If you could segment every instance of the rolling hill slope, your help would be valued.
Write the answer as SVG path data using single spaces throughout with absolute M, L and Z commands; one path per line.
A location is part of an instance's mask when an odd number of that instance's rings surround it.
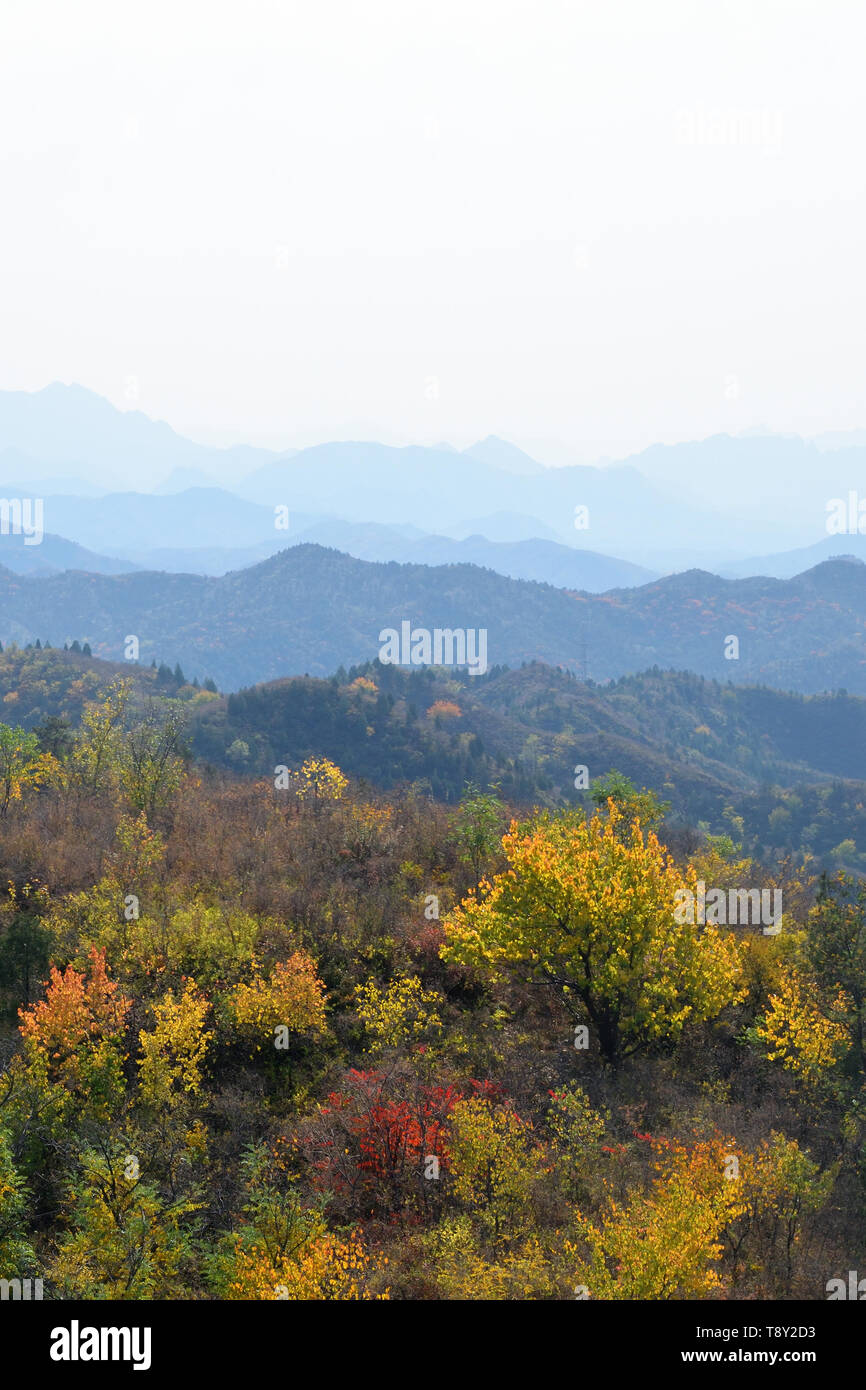
M 672 825 L 703 825 L 715 832 L 728 832 L 743 818 L 737 834 L 755 851 L 809 849 L 832 867 L 839 846 L 849 869 L 866 872 L 866 700 L 849 696 L 796 696 L 762 687 L 738 687 L 675 672 L 648 671 L 602 687 L 583 684 L 568 673 L 537 663 L 479 678 L 428 669 L 410 672 L 375 662 L 325 680 L 298 676 L 255 686 L 226 697 L 194 689 L 167 670 L 99 660 L 71 652 L 30 649 L 0 653 L 0 705 L 3 721 L 43 730 L 56 752 L 56 718 L 76 727 L 86 701 L 99 698 L 112 680 L 126 678 L 134 684 L 133 721 L 143 701 L 173 699 L 185 713 L 190 749 L 201 762 L 234 774 L 271 779 L 278 764 L 297 766 L 308 757 L 328 756 L 351 776 L 384 788 L 412 783 L 444 800 L 457 801 L 469 780 L 481 786 L 496 782 L 508 798 L 527 804 L 578 805 L 586 794 L 574 785 L 578 766 L 593 780 L 615 768 L 670 803 Z
M 26 579 L 0 570 L 0 640 L 22 644 L 40 638 L 58 646 L 76 636 L 108 659 L 121 659 L 126 635 L 139 637 L 141 658 L 180 662 L 189 675 L 212 676 L 225 689 L 294 674 L 329 675 L 339 666 L 369 661 L 380 653 L 380 631 L 402 627 L 486 630 L 488 666 L 517 666 L 532 659 L 583 671 L 599 682 L 656 665 L 742 683 L 761 683 L 802 692 L 843 689 L 866 694 L 866 565 L 844 560 L 829 561 L 793 579 L 725 580 L 697 570 L 641 586 L 591 596 L 506 577 L 469 565 L 439 566 L 372 564 L 316 546 L 299 545 L 252 567 L 217 578 L 145 572 L 113 577 L 75 572 Z M 740 643 L 737 659 L 725 659 L 733 637 Z

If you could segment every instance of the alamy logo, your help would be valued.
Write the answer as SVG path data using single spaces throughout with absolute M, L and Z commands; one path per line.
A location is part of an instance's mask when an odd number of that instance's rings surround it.
M 151 1364 L 151 1327 L 80 1327 L 78 1320 L 73 1319 L 68 1327 L 57 1326 L 51 1330 L 50 1358 L 55 1361 L 132 1361 L 134 1371 L 149 1369 Z
M 379 634 L 380 649 L 378 658 L 382 664 L 451 666 L 467 666 L 471 675 L 483 675 L 487 669 L 487 629 L 435 629 L 413 628 L 408 620 L 403 620 L 399 634 L 394 628 L 383 629 Z
M 43 1280 L 39 1278 L 33 1280 L 29 1278 L 22 1280 L 17 1278 L 9 1279 L 0 1279 L 0 1300 L 27 1301 L 33 1300 L 38 1301 L 43 1300 Z
M 847 495 L 847 499 L 837 498 L 829 500 L 826 505 L 827 514 L 826 525 L 827 532 L 832 535 L 845 534 L 866 534 L 866 498 L 860 500 L 856 490 L 850 490 Z
M 676 906 L 674 914 L 676 923 L 696 925 L 762 925 L 764 935 L 775 935 L 781 930 L 782 909 L 782 890 L 732 888 L 728 890 L 717 888 L 707 889 L 703 880 L 697 882 L 696 893 L 689 889 L 679 889 L 675 892 Z
M 858 1272 L 849 1269 L 847 1282 L 841 1278 L 830 1279 L 825 1286 L 828 1296 L 828 1301 L 848 1300 L 853 1301 L 866 1301 L 866 1278 L 858 1279 Z
M 781 111 L 762 108 L 754 109 L 734 108 L 700 108 L 680 110 L 676 116 L 677 140 L 680 145 L 779 147 L 783 134 L 783 123 Z
M 0 535 L 24 535 L 24 545 L 40 545 L 44 537 L 44 499 L 18 498 L 0 498 Z

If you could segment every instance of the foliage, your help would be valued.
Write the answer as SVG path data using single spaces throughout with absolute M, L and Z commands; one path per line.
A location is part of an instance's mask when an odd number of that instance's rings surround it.
M 204 1029 L 204 1021 L 210 1007 L 207 999 L 200 996 L 194 982 L 187 981 L 183 993 L 177 997 L 170 988 L 153 1007 L 155 1025 L 151 1033 L 141 1029 L 139 1040 L 142 1055 L 139 1061 L 141 1102 L 146 1106 L 172 1108 L 186 1096 L 199 1096 L 202 1083 L 202 1068 L 208 1045 L 213 1035 Z
M 0 816 L 5 817 L 11 804 L 21 800 L 24 792 L 31 787 L 38 787 L 57 774 L 58 766 L 56 759 L 49 753 L 41 752 L 37 734 L 26 732 L 21 728 L 0 724 Z
M 394 979 L 385 989 L 381 989 L 372 981 L 357 987 L 358 1014 L 364 1023 L 374 1049 L 393 1048 L 404 1043 L 434 1038 L 441 1034 L 443 1023 L 438 1009 L 443 1001 L 434 991 L 425 991 L 418 976 Z
M 488 1229 L 494 1243 L 526 1224 L 533 1184 L 541 1160 L 532 1142 L 531 1127 L 512 1111 L 482 1096 L 475 1096 L 457 1102 L 450 1112 L 446 1141 L 451 1177 L 458 1202 L 474 1211 L 479 1222 Z
M 481 676 L 377 666 L 203 700 L 169 667 L 122 665 L 40 648 L 0 653 L 0 693 L 10 717 L 57 765 L 7 805 L 0 860 L 0 1278 L 44 1274 L 51 1296 L 108 1299 L 573 1299 L 584 1284 L 593 1298 L 823 1298 L 823 1271 L 852 1269 L 866 1236 L 862 1035 L 864 904 L 857 860 L 865 823 L 860 703 L 834 696 L 805 699 L 656 671 L 600 687 L 536 665 Z M 720 887 L 779 887 L 785 908 L 781 935 L 677 923 L 674 896 L 700 879 Z M 618 772 L 603 780 L 602 805 L 578 805 L 570 769 L 607 767 L 615 745 Z M 279 765 L 332 767 L 297 797 L 273 782 Z M 171 721 L 182 704 L 195 761 Z M 822 862 L 839 845 L 841 862 L 822 880 Z
M 0 1129 L 0 1278 L 26 1277 L 35 1265 L 35 1256 L 27 1235 L 27 1193 L 24 1181 L 14 1164 L 8 1135 Z
M 845 998 L 838 994 L 826 1009 L 817 1001 L 814 984 L 793 966 L 783 972 L 779 991 L 770 996 L 770 1008 L 755 1029 L 756 1036 L 765 1047 L 770 1060 L 782 1062 L 783 1067 L 808 1084 L 814 1084 L 836 1068 L 840 1059 L 850 1047 L 850 1038 L 842 1020 L 847 1010 Z
M 575 1282 L 586 1286 L 592 1299 L 622 1299 L 706 1298 L 722 1285 L 717 1264 L 723 1253 L 723 1231 L 744 1209 L 739 1183 L 725 1178 L 725 1157 L 728 1146 L 722 1141 L 703 1142 L 690 1146 L 657 1141 L 656 1175 L 647 1192 L 631 1192 L 624 1204 L 610 1197 L 599 1219 L 579 1218 L 576 1224 L 578 1239 L 588 1250 L 588 1259 L 576 1267 Z
M 294 1034 L 323 1032 L 325 1028 L 325 1002 L 323 985 L 316 972 L 315 962 L 306 953 L 299 951 L 292 954 L 287 961 L 277 963 L 269 980 L 258 975 L 250 984 L 240 983 L 228 998 L 228 1008 L 240 1033 L 251 1040 L 256 1050 L 261 1050 L 267 1041 L 273 1044 L 275 1030 L 282 1027 Z
M 65 1298 L 144 1299 L 176 1298 L 194 1262 L 192 1217 L 197 1204 L 189 1199 L 174 1201 L 164 1199 L 155 1186 L 139 1177 L 128 1177 L 128 1156 L 120 1146 L 98 1152 L 87 1150 L 81 1154 L 81 1174 L 69 1184 L 66 1211 L 70 1229 L 61 1238 L 48 1272 L 51 1280 Z
M 528 981 L 557 986 L 587 1021 L 604 1057 L 613 1064 L 632 1054 L 675 1041 L 688 1022 L 713 1018 L 737 997 L 741 964 L 734 944 L 709 925 L 699 930 L 675 920 L 676 894 L 688 885 L 651 831 L 645 837 L 638 821 L 621 834 L 621 815 L 611 800 L 606 818 L 596 814 L 589 820 L 543 817 L 525 830 L 514 823 L 502 841 L 510 868 L 484 884 L 481 901 L 467 899 L 445 922 L 447 960 L 485 970 L 496 979 L 506 967 L 515 967 Z
M 326 758 L 312 759 L 306 760 L 301 768 L 293 775 L 295 795 L 302 800 L 311 800 L 315 803 L 340 800 L 347 785 L 347 779 L 336 764 Z

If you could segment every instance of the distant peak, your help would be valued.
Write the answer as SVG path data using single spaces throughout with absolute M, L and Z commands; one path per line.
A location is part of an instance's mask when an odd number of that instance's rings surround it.
M 106 406 L 113 408 L 108 400 L 96 392 L 75 382 L 67 383 L 59 381 L 53 381 L 42 388 L 26 394 L 34 396 L 59 396 L 76 397 L 82 400 L 94 401 Z
M 494 435 L 490 435 L 461 452 L 465 455 L 491 466 L 515 474 L 535 474 L 543 471 L 544 467 L 517 446 Z
M 850 566 L 864 567 L 864 561 L 858 556 L 851 554 L 833 555 L 811 567 L 812 568 L 804 573 L 813 573 L 820 571 L 825 573 L 834 570 L 840 566 Z

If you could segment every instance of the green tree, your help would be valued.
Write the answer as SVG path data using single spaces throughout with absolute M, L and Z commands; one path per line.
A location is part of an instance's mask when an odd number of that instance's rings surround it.
M 646 827 L 654 828 L 660 824 L 670 808 L 670 802 L 661 800 L 654 791 L 645 789 L 638 790 L 629 778 L 613 768 L 609 773 L 592 781 L 589 791 L 590 799 L 598 809 L 604 811 L 609 801 L 613 801 L 626 826 L 636 818 Z
M 455 825 L 459 860 L 471 866 L 476 885 L 480 885 L 484 868 L 497 848 L 502 833 L 504 817 L 504 806 L 497 794 L 499 784 L 495 784 L 486 792 L 482 792 L 475 784 L 469 782 L 461 799 Z M 476 886 L 476 895 L 480 895 L 480 886 Z
M 46 752 L 51 754 L 60 761 L 64 761 L 73 748 L 75 740 L 70 721 L 63 716 L 51 714 L 47 716 L 33 731 L 39 741 L 40 747 Z
M 0 816 L 5 817 L 12 802 L 20 800 L 26 788 L 40 785 L 50 777 L 57 766 L 56 761 L 51 755 L 42 751 L 36 733 L 0 723 Z
M 152 821 L 157 814 L 164 810 L 180 783 L 184 765 L 184 714 L 177 702 L 166 702 L 159 706 L 152 703 L 125 733 L 122 739 L 120 754 L 120 775 L 121 783 L 133 807 Z
M 122 725 L 130 697 L 131 683 L 128 679 L 112 682 L 101 701 L 89 704 L 82 717 L 80 733 L 71 760 L 73 784 L 86 792 L 95 793 L 108 788 L 119 777 L 120 752 Z
M 841 873 L 831 877 L 825 873 L 820 877 L 815 906 L 808 919 L 804 946 L 806 958 L 817 982 L 821 996 L 829 1003 L 833 1001 L 833 1020 L 846 1026 L 851 1042 L 850 1061 L 859 1073 L 864 1070 L 864 1024 L 866 1020 L 866 884 Z
M 26 1191 L 23 1179 L 15 1168 L 8 1136 L 0 1129 L 0 1277 L 5 1279 L 29 1277 L 34 1269 L 35 1259 L 33 1250 L 27 1237 L 26 1203 Z
M 81 1173 L 70 1182 L 65 1214 L 70 1230 L 60 1240 L 57 1253 L 49 1267 L 49 1275 L 64 1297 L 131 1300 L 172 1298 L 189 1282 L 195 1271 L 194 1230 L 191 1219 L 199 1204 L 188 1197 L 166 1198 L 154 1183 L 146 1181 L 131 1144 L 116 1142 L 85 1150 L 81 1156 Z

